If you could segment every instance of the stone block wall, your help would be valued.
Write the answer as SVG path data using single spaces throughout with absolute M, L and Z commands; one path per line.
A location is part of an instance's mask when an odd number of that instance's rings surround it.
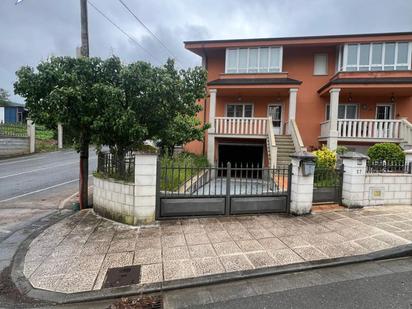
M 134 196 L 135 188 L 134 184 L 120 181 L 110 178 L 106 179 L 94 177 L 93 200 L 93 207 L 96 213 L 104 217 L 120 222 L 133 225 L 135 224 L 134 209 Z
M 0 137 L 0 157 L 5 157 L 26 154 L 30 153 L 30 145 L 29 138 L 27 137 Z
M 364 185 L 363 196 L 364 204 L 372 206 L 381 205 L 412 205 L 412 174 L 366 174 Z

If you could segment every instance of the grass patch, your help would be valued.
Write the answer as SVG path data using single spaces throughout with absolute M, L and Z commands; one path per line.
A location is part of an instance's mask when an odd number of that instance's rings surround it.
M 39 125 L 35 127 L 36 139 L 37 140 L 54 140 L 55 136 L 55 134 L 54 130 L 49 130 L 42 126 Z
M 58 150 L 57 143 L 55 140 L 47 140 L 37 139 L 36 137 L 36 152 L 49 152 L 56 151 Z
M 192 177 L 196 175 L 201 172 L 203 168 L 209 167 L 208 159 L 204 156 L 199 156 L 194 154 L 188 153 L 183 152 L 174 156 L 170 156 L 166 155 L 160 158 L 161 164 L 161 168 L 160 189 L 168 191 L 177 191 L 179 187 Z

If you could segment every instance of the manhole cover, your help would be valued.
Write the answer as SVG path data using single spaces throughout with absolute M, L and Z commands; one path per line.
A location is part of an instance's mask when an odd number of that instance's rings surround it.
M 105 280 L 103 284 L 103 288 L 108 288 L 124 286 L 140 283 L 141 271 L 141 265 L 135 265 L 133 266 L 129 266 L 114 268 L 109 268 L 106 274 Z

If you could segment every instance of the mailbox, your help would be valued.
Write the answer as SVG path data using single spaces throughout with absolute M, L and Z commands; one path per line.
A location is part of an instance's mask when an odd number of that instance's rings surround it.
M 315 170 L 315 162 L 311 160 L 303 160 L 302 162 L 301 160 L 302 172 L 303 176 L 309 176 L 314 174 Z

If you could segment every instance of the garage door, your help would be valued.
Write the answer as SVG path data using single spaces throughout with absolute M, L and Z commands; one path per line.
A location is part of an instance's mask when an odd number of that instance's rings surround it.
M 239 145 L 223 144 L 218 145 L 218 160 L 219 166 L 227 167 L 227 162 L 231 162 L 232 167 L 239 166 L 247 166 L 262 167 L 263 161 L 263 145 Z

